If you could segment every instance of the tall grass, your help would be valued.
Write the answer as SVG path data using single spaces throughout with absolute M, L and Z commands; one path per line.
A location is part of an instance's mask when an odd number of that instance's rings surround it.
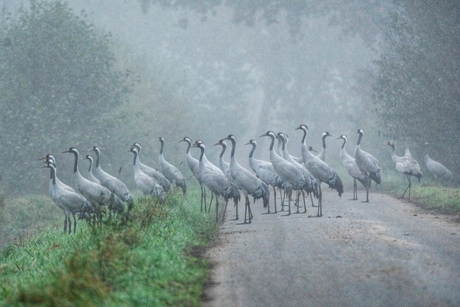
M 0 258 L 0 305 L 93 306 L 159 306 L 178 305 L 195 306 L 199 304 L 202 288 L 207 276 L 208 266 L 206 260 L 198 256 L 204 248 L 217 234 L 217 226 L 213 221 L 212 215 L 201 214 L 197 202 L 199 195 L 196 190 L 191 190 L 185 198 L 180 194 L 171 194 L 163 205 L 150 198 L 142 197 L 137 199 L 132 209 L 122 217 L 107 218 L 101 227 L 79 222 L 76 234 L 66 235 L 61 228 L 50 227 L 24 242 L 17 242 L 4 248 Z
M 416 178 L 412 177 L 411 196 L 411 201 L 421 207 L 426 209 L 435 211 L 437 213 L 460 215 L 460 188 L 447 182 L 437 181 L 428 177 L 422 177 L 421 181 L 417 182 Z M 408 184 L 403 175 L 395 172 L 387 172 L 381 186 L 382 191 L 393 195 L 400 198 Z M 408 198 L 408 192 L 406 192 L 405 198 Z

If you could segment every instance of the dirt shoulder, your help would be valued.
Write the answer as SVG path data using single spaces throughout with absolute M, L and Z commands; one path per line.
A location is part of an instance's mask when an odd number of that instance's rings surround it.
M 252 224 L 241 224 L 241 220 L 235 222 L 233 210 L 229 208 L 227 220 L 221 227 L 218 243 L 208 251 L 206 256 L 213 262 L 213 268 L 202 306 L 362 306 L 429 306 L 438 305 L 449 306 L 460 305 L 460 224 L 450 222 L 450 218 L 428 213 L 412 204 L 383 194 L 371 194 L 371 203 L 352 202 L 329 191 L 324 194 L 322 218 L 313 217 L 317 211 L 308 203 L 308 214 L 293 214 L 285 217 L 282 212 L 275 214 L 265 214 L 265 209 L 258 203 L 252 206 L 254 217 Z

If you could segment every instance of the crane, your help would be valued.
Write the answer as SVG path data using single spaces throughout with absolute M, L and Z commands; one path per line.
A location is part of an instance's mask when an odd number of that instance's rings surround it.
M 345 169 L 347 170 L 348 174 L 352 177 L 354 182 L 353 185 L 353 196 L 352 200 L 358 200 L 357 191 L 357 181 L 361 182 L 361 183 L 366 189 L 366 196 L 368 201 L 368 191 L 371 183 L 371 179 L 360 171 L 358 167 L 354 158 L 348 154 L 345 147 L 348 139 L 347 140 L 347 135 L 343 134 L 336 139 L 342 139 L 343 141 L 339 156 Z
M 323 161 L 325 162 L 326 158 L 326 138 L 330 136 L 332 137 L 334 136 L 327 131 L 326 131 L 322 133 L 322 149 L 318 155 L 316 156 L 319 158 Z
M 89 204 L 85 197 L 78 193 L 74 190 L 70 188 L 63 188 L 63 186 L 57 184 L 56 166 L 53 161 L 47 159 L 44 168 L 50 168 L 50 182 L 52 186 L 50 188 L 50 196 L 55 203 L 57 207 L 63 210 L 65 215 L 64 228 L 64 232 L 67 233 L 67 222 L 69 226 L 68 234 L 71 234 L 71 224 L 70 215 L 72 215 L 74 219 L 74 234 L 76 231 L 76 223 L 75 213 L 85 213 L 89 208 Z
M 440 178 L 450 181 L 454 180 L 453 179 L 453 173 L 442 164 L 439 162 L 434 160 L 429 157 L 429 143 L 425 141 L 425 153 L 424 160 L 427 168 L 429 172 L 433 175 L 435 179 Z
M 226 162 L 223 156 L 224 156 L 225 153 L 227 148 L 227 144 L 224 140 L 219 140 L 218 142 L 213 145 L 213 146 L 217 146 L 219 145 L 223 147 L 219 156 L 219 166 L 225 175 L 227 179 L 231 182 L 236 186 L 235 182 L 231 176 L 230 165 L 230 163 Z M 236 216 L 236 221 L 238 218 L 238 202 L 236 202 L 235 204 Z M 226 207 L 224 211 L 225 213 L 226 211 Z M 241 199 L 239 197 L 238 201 Z
M 141 192 L 145 195 L 151 195 L 157 197 L 163 203 L 165 199 L 165 193 L 163 187 L 152 177 L 146 174 L 140 169 L 138 161 L 139 155 L 138 150 L 136 146 L 132 146 L 128 151 L 134 154 L 133 166 L 134 174 L 134 180 L 137 186 Z
M 400 198 L 404 198 L 405 192 L 409 191 L 408 195 L 408 199 L 410 199 L 411 176 L 417 177 L 419 183 L 421 177 L 423 176 L 419 163 L 409 154 L 402 157 L 396 155 L 395 150 L 395 145 L 394 141 L 389 141 L 385 144 L 393 149 L 392 150 L 391 155 L 392 161 L 396 163 L 396 170 L 401 173 L 404 174 L 408 181 L 408 185 Z M 406 152 L 407 154 L 407 149 Z
M 124 205 L 122 201 L 113 193 L 108 189 L 101 185 L 93 182 L 83 177 L 80 172 L 78 167 L 79 153 L 75 147 L 71 147 L 67 150 L 62 153 L 72 153 L 75 158 L 73 172 L 74 177 L 77 190 L 92 204 L 94 210 L 100 219 L 100 211 L 102 205 L 110 209 L 121 213 L 124 212 Z
M 93 146 L 93 147 L 87 151 L 94 151 L 96 156 L 95 167 L 96 165 L 95 171 L 100 181 L 101 185 L 105 187 L 115 194 L 124 202 L 132 202 L 133 198 L 131 193 L 123 182 L 117 178 L 109 174 L 102 169 L 100 165 L 100 150 L 97 146 Z
M 282 157 L 300 170 L 305 178 L 306 179 L 304 188 L 302 191 L 304 203 L 304 213 L 306 213 L 306 209 L 304 191 L 310 195 L 312 206 L 315 207 L 313 201 L 313 195 L 318 198 L 319 192 L 319 186 L 317 181 L 306 168 L 303 164 L 299 163 L 294 157 L 290 155 L 287 148 L 287 144 L 289 139 L 288 135 L 281 132 L 277 133 L 277 137 L 281 139 L 282 143 Z M 298 209 L 297 212 L 298 214 Z
M 257 159 L 253 156 L 257 146 L 257 142 L 253 139 L 244 145 L 252 145 L 252 148 L 249 154 L 249 164 L 251 168 L 257 176 L 260 179 L 266 184 L 272 186 L 273 190 L 274 198 L 274 203 L 275 213 L 277 213 L 276 198 L 276 187 L 281 188 L 283 185 L 283 181 L 280 176 L 276 172 L 272 163 L 267 161 Z M 267 213 L 270 213 L 270 206 L 268 205 L 268 209 Z
M 216 223 L 218 220 L 219 196 L 223 196 L 227 203 L 230 198 L 233 198 L 234 202 L 237 203 L 240 197 L 239 191 L 235 185 L 233 185 L 231 181 L 229 181 L 222 171 L 218 172 L 206 165 L 205 164 L 203 159 L 205 151 L 205 144 L 201 141 L 196 141 L 193 147 L 198 147 L 201 151 L 199 162 L 199 166 L 198 173 L 202 183 L 210 190 L 216 195 Z M 222 217 L 225 219 L 225 209 Z
M 338 192 L 339 198 L 343 192 L 343 185 L 341 180 L 337 173 L 325 162 L 320 159 L 312 154 L 308 149 L 306 143 L 306 139 L 308 132 L 308 128 L 306 124 L 302 124 L 295 130 L 302 130 L 303 136 L 301 142 L 301 146 L 302 158 L 305 166 L 318 182 L 319 187 L 319 191 L 318 210 L 317 216 L 320 217 L 322 216 L 322 196 L 321 183 L 324 182 L 328 184 L 329 188 L 334 189 Z
M 84 159 L 88 160 L 89 161 L 88 176 L 88 180 L 89 180 L 98 184 L 100 184 L 100 183 L 99 179 L 96 178 L 92 172 L 93 160 L 93 159 L 91 155 L 86 155 Z
M 199 161 L 190 154 L 190 149 L 192 145 L 192 141 L 189 137 L 185 137 L 182 139 L 178 141 L 181 142 L 186 142 L 187 146 L 186 150 L 185 157 L 187 164 L 193 175 L 196 178 L 200 185 L 201 191 L 201 212 L 203 212 L 203 204 L 205 213 L 207 211 L 206 202 L 206 190 L 202 183 L 201 184 L 201 179 L 198 172 L 199 170 Z
M 137 148 L 138 154 L 138 158 L 137 163 L 141 171 L 147 175 L 153 178 L 157 183 L 161 185 L 164 191 L 164 192 L 168 192 L 170 189 L 170 181 L 167 179 L 165 177 L 162 173 L 155 169 L 144 164 L 140 161 L 140 156 L 142 148 L 141 144 L 139 142 L 135 142 L 132 146 Z
M 292 164 L 284 159 L 275 152 L 274 146 L 276 135 L 273 131 L 267 131 L 266 133 L 260 136 L 261 137 L 265 136 L 270 137 L 271 141 L 269 149 L 270 153 L 270 160 L 272 164 L 274 169 L 283 181 L 289 183 L 293 190 L 300 191 L 305 187 L 307 180 L 300 170 Z M 291 208 L 290 204 L 292 196 L 292 190 L 284 192 L 288 194 L 288 205 L 289 207 L 287 216 L 291 214 Z M 297 192 L 297 198 L 296 203 L 298 203 L 300 196 L 300 192 Z M 284 146 L 284 142 L 282 142 L 282 147 Z
M 164 138 L 159 136 L 159 140 L 161 144 L 160 152 L 159 157 L 159 164 L 161 173 L 173 184 L 177 186 L 181 187 L 183 193 L 185 196 L 186 190 L 186 183 L 185 179 L 183 175 L 179 170 L 179 169 L 165 160 L 163 152 L 164 146 Z
M 243 193 L 245 197 L 245 223 L 247 223 L 247 219 L 251 222 L 253 216 L 250 208 L 250 204 L 248 195 L 252 195 L 254 198 L 254 200 L 262 198 L 263 202 L 263 206 L 265 209 L 268 205 L 270 192 L 269 191 L 268 186 L 259 179 L 252 173 L 243 167 L 237 162 L 235 154 L 236 148 L 236 137 L 231 134 L 221 140 L 228 140 L 232 143 L 231 158 L 230 165 L 231 175 L 234 181 L 237 186 Z
M 360 134 L 359 135 L 356 147 L 355 148 L 355 161 L 360 171 L 378 184 L 381 184 L 382 169 L 378 160 L 372 155 L 365 151 L 361 150 L 361 140 L 364 133 L 362 129 L 358 129 L 356 133 Z M 369 186 L 366 190 L 366 201 L 364 202 L 369 202 L 369 197 L 368 197 L 370 185 Z

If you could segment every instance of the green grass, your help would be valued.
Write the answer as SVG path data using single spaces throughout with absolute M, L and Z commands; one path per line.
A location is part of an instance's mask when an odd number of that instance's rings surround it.
M 206 245 L 212 241 L 217 234 L 217 227 L 212 216 L 199 213 L 199 190 L 191 190 L 185 198 L 180 194 L 172 194 L 163 205 L 149 198 L 138 198 L 129 214 L 121 218 L 113 218 L 101 227 L 92 227 L 83 222 L 78 223 L 76 234 L 65 235 L 60 224 L 49 227 L 26 240 L 8 245 L 4 248 L 0 257 L 0 305 L 5 306 L 31 305 L 48 306 L 198 306 L 209 268 L 206 260 L 200 256 Z
M 419 206 L 428 210 L 432 210 L 438 213 L 456 215 L 460 215 L 460 188 L 439 181 L 435 181 L 429 178 L 422 177 L 421 181 L 417 182 L 416 178 L 412 178 L 411 197 L 411 201 Z M 397 197 L 401 197 L 407 185 L 407 181 L 404 181 L 402 175 L 391 172 L 386 174 L 381 186 L 382 191 L 393 195 Z M 407 192 L 405 196 L 407 199 Z

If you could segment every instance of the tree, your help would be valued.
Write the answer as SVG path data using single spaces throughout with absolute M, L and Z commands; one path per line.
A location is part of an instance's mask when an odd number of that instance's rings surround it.
M 109 136 L 111 132 L 103 123 L 102 117 L 116 106 L 122 103 L 132 86 L 131 74 L 114 69 L 115 58 L 112 51 L 113 43 L 111 37 L 97 29 L 87 19 L 84 12 L 78 16 L 62 1 L 31 1 L 30 9 L 19 9 L 17 18 L 7 20 L 1 33 L 0 64 L 0 139 L 2 146 L 0 170 L 15 170 L 14 176 L 4 176 L 5 182 L 11 191 L 17 191 L 39 167 L 37 159 L 51 150 L 62 149 L 81 144 L 93 144 Z
M 419 151 L 423 151 L 423 145 L 426 140 L 439 147 L 443 154 L 436 157 L 458 173 L 460 169 L 457 163 L 452 163 L 460 154 L 460 140 L 458 136 L 460 129 L 460 109 L 459 105 L 460 89 L 460 23 L 458 17 L 460 10 L 460 2 L 446 0 L 433 2 L 412 0 L 410 1 L 396 1 L 398 9 L 394 11 L 383 29 L 387 35 L 383 46 L 384 50 L 377 63 L 379 71 L 374 88 L 374 100 L 382 129 L 387 136 L 412 140 L 418 145 Z

